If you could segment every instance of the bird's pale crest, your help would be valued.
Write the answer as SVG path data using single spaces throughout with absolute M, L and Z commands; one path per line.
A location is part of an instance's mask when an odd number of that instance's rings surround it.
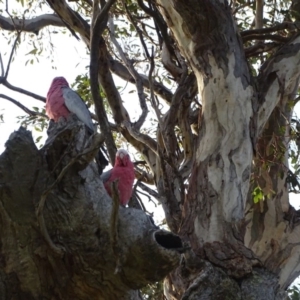
M 120 157 L 122 159 L 127 155 L 129 155 L 127 151 L 124 149 L 119 149 L 116 154 L 116 156 Z

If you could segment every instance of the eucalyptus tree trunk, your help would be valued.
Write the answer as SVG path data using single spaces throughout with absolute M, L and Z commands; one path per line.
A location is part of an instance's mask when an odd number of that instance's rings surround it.
M 240 38 L 227 1 L 201 1 L 193 0 L 181 1 L 157 0 L 160 10 L 177 43 L 181 53 L 189 62 L 195 74 L 202 103 L 202 108 L 195 161 L 189 182 L 188 192 L 185 200 L 179 233 L 183 240 L 191 245 L 194 255 L 185 253 L 182 265 L 167 278 L 165 283 L 167 299 L 284 299 L 284 291 L 297 275 L 300 266 L 298 259 L 299 236 L 297 223 L 284 215 L 293 210 L 289 205 L 285 175 L 280 177 L 280 168 L 287 167 L 287 148 L 286 138 L 282 135 L 278 137 L 282 141 L 281 158 L 276 157 L 277 162 L 284 157 L 282 165 L 270 167 L 265 171 L 271 183 L 267 187 L 266 174 L 255 174 L 255 170 L 262 170 L 261 166 L 252 166 L 252 161 L 256 155 L 257 163 L 262 155 L 262 138 L 256 143 L 262 132 L 266 132 L 265 125 L 271 114 L 271 118 L 267 125 L 272 132 L 281 125 L 288 131 L 289 120 L 292 112 L 286 109 L 288 101 L 293 101 L 300 73 L 299 62 L 299 40 L 298 36 L 268 60 L 257 78 L 251 77 Z M 254 206 L 250 187 L 251 172 L 261 180 L 260 185 L 270 197 Z M 285 115 L 272 113 L 278 102 Z

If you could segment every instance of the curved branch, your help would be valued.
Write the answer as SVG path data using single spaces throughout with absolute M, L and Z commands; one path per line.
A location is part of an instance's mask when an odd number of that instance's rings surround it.
M 137 24 L 129 10 L 127 5 L 124 0 L 123 3 L 123 5 L 124 7 L 128 18 L 134 27 L 137 32 L 138 35 L 143 48 L 145 52 L 146 57 L 148 58 L 150 57 L 146 44 L 144 40 L 142 31 L 138 25 Z M 143 24 L 142 21 L 141 23 Z
M 28 91 L 18 87 L 16 87 L 12 85 L 4 78 L 1 78 L 0 76 L 0 84 L 2 84 L 9 89 L 17 92 L 28 96 L 36 99 L 41 101 L 45 103 L 46 102 L 46 98 L 38 95 L 34 93 Z
M 45 102 L 45 98 L 28 91 L 14 86 L 10 84 L 7 80 L 8 75 L 13 56 L 16 47 L 20 37 L 21 31 L 18 31 L 14 42 L 11 51 L 7 65 L 6 70 L 5 72 L 4 69 L 4 65 L 2 60 L 1 53 L 0 56 L 1 72 L 0 81 L 0 85 L 2 84 L 9 89 L 26 95 L 42 101 Z M 26 112 L 30 114 L 31 116 L 30 110 L 26 111 L 25 106 L 23 107 L 17 104 L 19 102 L 15 101 L 16 103 L 15 104 L 17 105 Z
M 261 132 L 266 122 L 269 118 L 273 110 L 282 97 L 289 95 L 291 99 L 295 98 L 299 82 L 300 74 L 299 62 L 300 60 L 300 35 L 282 47 L 274 54 L 273 58 L 269 59 L 262 67 L 258 79 L 259 90 L 261 93 L 259 96 L 259 102 L 260 106 L 258 110 L 258 132 Z
M 248 30 L 241 32 L 241 36 L 244 37 L 255 34 L 263 34 L 270 33 L 282 30 L 299 30 L 300 26 L 300 22 L 298 21 L 297 21 L 293 23 L 289 22 L 284 22 L 280 24 L 267 28 L 256 29 Z
M 242 37 L 243 43 L 244 43 L 251 40 L 271 40 L 283 43 L 287 42 L 288 38 L 280 36 L 281 35 L 264 34 L 251 34 L 253 35 L 249 35 Z
M 172 46 L 172 42 L 170 37 L 168 33 L 168 28 L 166 25 L 164 20 L 160 14 L 157 10 L 153 10 L 145 5 L 144 2 L 145 1 L 139 0 L 137 1 L 139 5 L 145 12 L 147 14 L 153 18 L 158 27 L 160 31 L 164 41 L 166 44 L 166 46 L 171 54 L 174 54 L 174 50 Z
M 100 127 L 102 132 L 106 138 L 106 143 L 111 162 L 114 165 L 115 156 L 116 152 L 116 148 L 112 134 L 110 128 L 104 106 L 102 98 L 100 94 L 98 79 L 100 61 L 99 63 L 99 45 L 101 40 L 101 36 L 106 26 L 108 14 L 110 8 L 115 2 L 115 0 L 110 0 L 104 7 L 93 22 L 94 25 L 91 36 L 91 45 L 90 74 L 91 90 L 93 97 Z
M 108 101 L 113 113 L 113 117 L 117 125 L 126 124 L 130 124 L 119 128 L 122 134 L 128 142 L 136 148 L 140 152 L 144 154 L 149 165 L 152 170 L 155 165 L 156 157 L 156 151 L 152 151 L 153 147 L 152 143 L 152 139 L 147 135 L 143 135 L 142 139 L 137 138 L 137 136 L 140 137 L 140 133 L 132 130 L 131 125 L 130 118 L 127 111 L 123 105 L 122 100 L 118 91 L 116 87 L 111 73 L 109 69 L 108 58 L 109 57 L 107 49 L 103 38 L 100 43 L 100 57 L 101 67 L 99 70 L 99 74 L 100 82 L 105 92 Z M 151 145 L 148 144 L 148 140 L 149 141 Z M 154 148 L 155 150 L 156 148 L 155 143 Z
M 141 189 L 147 192 L 147 194 L 151 195 L 153 197 L 158 200 L 160 199 L 160 195 L 154 190 L 150 188 L 146 185 L 140 181 L 138 181 L 137 184 Z
M 151 138 L 151 137 L 136 130 L 134 126 L 129 122 L 128 121 L 124 121 L 123 124 L 124 126 L 130 134 L 133 137 L 138 141 L 146 145 L 157 155 L 158 155 L 158 146 L 155 140 Z
M 69 29 L 72 31 L 78 32 L 81 36 L 87 45 L 89 45 L 90 35 L 90 26 L 80 15 L 80 14 L 73 10 L 69 7 L 65 0 L 59 0 L 61 1 L 53 0 L 47 0 L 47 2 L 50 6 L 63 21 L 64 19 L 65 26 L 70 27 Z
M 132 76 L 126 68 L 119 62 L 115 60 L 111 57 L 108 58 L 109 63 L 109 67 L 112 72 L 124 80 L 134 84 L 135 82 L 134 78 Z M 162 84 L 158 82 L 153 80 L 152 82 L 153 86 L 153 89 L 155 93 L 156 94 L 163 99 L 169 104 L 172 100 L 172 92 Z M 148 78 L 143 74 L 139 74 L 143 84 L 146 88 L 150 90 L 150 84 Z
M 165 115 L 163 123 L 161 124 L 162 128 L 161 132 L 163 137 L 166 149 L 167 154 L 170 159 L 173 160 L 172 158 L 176 152 L 177 146 L 178 148 L 177 139 L 175 133 L 174 128 L 178 121 L 177 112 L 178 114 L 180 103 L 181 105 L 182 100 L 186 93 L 186 82 L 189 78 L 186 73 L 182 75 L 180 81 L 172 99 L 172 103 L 169 110 Z
M 45 114 L 34 111 L 33 111 L 29 109 L 18 101 L 10 97 L 3 94 L 0 94 L 0 98 L 1 98 L 5 99 L 9 101 L 17 106 L 25 112 L 31 116 L 40 116 L 44 118 L 48 119 L 48 118 Z
M 112 19 L 110 19 L 109 23 L 110 37 L 112 42 L 118 51 L 119 54 L 121 58 L 129 72 L 133 77 L 135 81 L 138 96 L 142 113 L 137 121 L 136 120 L 135 126 L 136 130 L 140 130 L 146 119 L 148 113 L 148 109 L 141 79 L 138 73 L 135 68 L 134 68 L 132 63 L 126 56 L 115 36 L 114 28 L 114 24 Z
M 43 29 L 43 28 L 51 25 L 54 26 L 61 27 L 65 27 L 65 25 L 59 17 L 55 14 L 44 14 L 30 19 L 26 19 L 12 18 L 14 19 L 3 17 L 5 16 L 0 15 L 0 28 L 10 31 L 21 30 L 25 32 L 32 32 L 36 34 L 38 34 L 39 30 Z
M 0 61 L 1 73 L 1 77 L 4 77 L 4 66 L 1 53 L 0 54 Z
M 273 50 L 280 45 L 280 44 L 276 42 L 266 43 L 260 42 L 256 44 L 247 48 L 245 48 L 245 54 L 247 58 L 254 56 L 256 56 L 261 53 L 268 52 Z
M 20 37 L 21 31 L 19 31 L 18 30 L 17 35 L 13 44 L 9 58 L 7 65 L 6 71 L 4 77 L 6 79 L 7 79 L 9 71 L 13 56 L 14 53 Z M 1 79 L 0 81 L 1 83 Z
M 169 52 L 165 42 L 163 42 L 162 47 L 161 56 L 161 60 L 164 66 L 175 79 L 180 80 L 180 76 L 184 71 L 176 65 L 172 59 L 170 52 Z

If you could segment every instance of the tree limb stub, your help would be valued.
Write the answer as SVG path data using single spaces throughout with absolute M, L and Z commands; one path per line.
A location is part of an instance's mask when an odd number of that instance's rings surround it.
M 6 149 L 0 157 L 0 247 L 2 261 L 6 266 L 0 280 L 0 295 L 9 295 L 10 291 L 2 286 L 13 287 L 29 299 L 39 297 L 50 297 L 53 293 L 52 285 L 56 284 L 55 299 L 87 299 L 87 297 L 101 299 L 139 299 L 136 290 L 148 283 L 160 280 L 178 264 L 180 257 L 178 250 L 182 247 L 181 239 L 172 233 L 157 229 L 150 221 L 147 215 L 141 210 L 120 207 L 117 217 L 118 248 L 122 259 L 121 271 L 115 274 L 115 254 L 110 240 L 111 232 L 110 218 L 113 206 L 112 201 L 107 194 L 97 172 L 96 165 L 89 160 L 70 166 L 48 195 L 43 211 L 44 218 L 50 238 L 57 245 L 64 247 L 63 257 L 55 255 L 44 240 L 36 225 L 35 208 L 45 188 L 59 177 L 60 172 L 75 154 L 80 152 L 88 140 L 85 135 L 85 128 L 72 118 L 66 123 L 62 122 L 56 123 L 50 131 L 50 137 L 43 149 L 39 150 L 35 147 L 30 133 L 22 128 L 12 134 L 6 145 Z M 15 281 L 13 274 L 18 275 L 18 282 Z M 55 276 L 58 270 L 62 276 Z

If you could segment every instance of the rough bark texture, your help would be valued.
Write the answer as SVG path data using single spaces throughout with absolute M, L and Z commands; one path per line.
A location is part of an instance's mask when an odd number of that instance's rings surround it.
M 252 255 L 234 235 L 233 228 L 239 226 L 239 222 L 243 219 L 245 206 L 249 185 L 251 160 L 253 146 L 249 129 L 253 115 L 252 100 L 254 92 L 250 82 L 250 76 L 241 45 L 231 14 L 229 6 L 220 2 L 202 1 L 201 5 L 196 1 L 160 1 L 163 7 L 162 11 L 168 24 L 175 36 L 181 51 L 189 61 L 195 73 L 198 83 L 199 92 L 203 103 L 199 144 L 196 156 L 196 163 L 193 168 L 188 194 L 184 204 L 184 218 L 180 234 L 187 237 L 190 241 L 194 250 L 201 256 L 207 256 L 213 262 L 221 266 L 232 270 L 232 276 L 240 277 L 250 273 Z M 221 251 L 226 260 L 220 258 L 218 252 Z
M 287 171 L 288 161 L 287 152 L 290 135 L 290 125 L 291 111 L 288 100 L 289 98 L 285 96 L 274 110 L 258 143 L 258 155 L 255 160 L 254 167 L 260 169 L 261 176 L 254 180 L 254 184 L 258 184 L 262 189 L 265 196 L 264 200 L 258 203 L 254 204 L 250 194 L 246 212 L 246 225 L 245 244 L 252 250 L 268 269 L 279 276 L 279 283 L 284 289 L 288 287 L 300 273 L 299 264 L 299 229 L 298 212 L 289 204 L 288 197 Z
M 161 11 L 176 40 L 181 52 L 189 62 L 196 76 L 203 107 L 196 159 L 189 183 L 188 193 L 185 200 L 180 234 L 191 246 L 197 257 L 203 258 L 226 270 L 227 276 L 221 280 L 228 290 L 214 291 L 208 296 L 203 290 L 195 296 L 189 290 L 199 290 L 203 288 L 202 278 L 204 270 L 199 265 L 192 273 L 193 280 L 188 276 L 173 275 L 170 281 L 174 284 L 168 293 L 168 299 L 223 299 L 224 295 L 228 295 L 228 299 L 283 299 L 284 290 L 291 282 L 291 278 L 295 278 L 297 271 L 289 278 L 281 271 L 285 268 L 291 270 L 291 265 L 286 260 L 294 251 L 296 256 L 298 244 L 294 237 L 297 233 L 297 229 L 288 232 L 283 239 L 276 237 L 287 231 L 287 222 L 283 220 L 283 211 L 278 212 L 282 221 L 282 231 L 277 227 L 279 221 L 274 212 L 269 218 L 265 218 L 266 222 L 272 221 L 272 225 L 260 222 L 261 235 L 266 237 L 270 246 L 268 253 L 262 240 L 253 235 L 256 218 L 252 215 L 247 215 L 247 223 L 243 222 L 250 181 L 251 163 L 256 146 L 257 138 L 277 103 L 281 100 L 281 106 L 285 105 L 287 99 L 291 100 L 298 84 L 299 73 L 298 60 L 298 38 L 283 48 L 262 68 L 258 86 L 254 84 L 255 79 L 251 78 L 244 55 L 244 51 L 227 2 L 217 1 L 159 1 Z M 282 189 L 286 178 L 274 182 L 278 189 L 277 200 L 283 202 L 289 201 L 286 188 Z M 260 297 L 254 282 L 258 280 L 261 284 L 268 281 L 270 275 L 273 279 L 264 295 Z M 245 226 L 248 222 L 248 229 L 252 227 L 253 245 L 248 241 L 244 244 Z M 212 283 L 207 285 L 212 288 L 216 282 L 208 275 Z M 269 174 L 277 177 L 278 168 Z M 238 279 L 240 289 L 231 280 Z M 275 275 L 283 276 L 278 283 Z M 277 207 L 270 203 L 272 212 Z M 283 242 L 288 236 L 293 241 Z M 224 284 L 228 279 L 232 284 Z M 172 298 L 172 293 L 176 294 L 176 298 Z M 286 118 L 290 118 L 290 111 Z
M 0 293 L 2 299 L 140 299 L 138 289 L 148 283 L 160 280 L 170 272 L 179 262 L 180 254 L 174 249 L 182 246 L 179 237 L 169 232 L 157 229 L 143 211 L 131 208 L 125 208 L 114 205 L 104 189 L 91 155 L 79 155 L 91 145 L 94 152 L 98 145 L 86 135 L 85 128 L 70 119 L 68 125 L 59 123 L 50 130 L 50 136 L 45 146 L 40 151 L 35 146 L 30 133 L 22 128 L 12 134 L 6 144 L 6 149 L 0 158 L 0 248 L 1 258 Z M 58 178 L 65 167 L 64 175 L 49 191 L 49 187 Z M 39 212 L 41 200 L 46 195 L 44 208 Z M 45 227 L 40 220 L 40 215 L 44 220 Z
M 213 265 L 206 261 L 193 258 L 190 262 L 186 261 L 188 267 L 184 264 L 174 272 L 167 276 L 165 280 L 165 292 L 168 300 L 175 300 L 179 299 L 186 300 L 204 300 L 208 299 L 225 300 L 261 300 L 265 299 L 272 300 L 282 300 L 287 299 L 286 293 L 279 289 L 277 276 L 265 270 L 258 268 L 254 268 L 249 276 L 238 282 L 231 277 L 227 275 L 225 271 Z M 178 286 L 183 282 L 177 279 L 183 277 L 188 280 L 179 289 Z M 185 291 L 181 294 L 179 290 Z M 199 274 L 199 269 L 202 272 Z

